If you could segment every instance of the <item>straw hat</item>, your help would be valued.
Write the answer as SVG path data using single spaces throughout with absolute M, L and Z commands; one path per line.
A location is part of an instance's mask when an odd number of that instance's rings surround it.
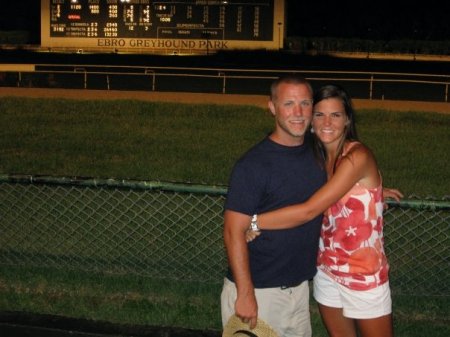
M 250 329 L 248 323 L 245 323 L 239 318 L 235 315 L 232 315 L 225 327 L 223 331 L 222 337 L 278 337 L 277 333 L 266 323 L 260 319 L 257 320 L 257 324 L 254 329 Z

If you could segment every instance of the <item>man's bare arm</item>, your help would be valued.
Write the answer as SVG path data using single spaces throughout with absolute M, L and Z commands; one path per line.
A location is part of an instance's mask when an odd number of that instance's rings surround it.
M 245 233 L 250 224 L 251 216 L 233 211 L 226 210 L 224 216 L 224 239 L 228 260 L 237 289 L 237 299 L 235 305 L 235 314 L 245 322 L 250 323 L 250 328 L 254 328 L 256 325 L 258 310 L 253 284 L 250 272 L 248 246 L 245 237 Z

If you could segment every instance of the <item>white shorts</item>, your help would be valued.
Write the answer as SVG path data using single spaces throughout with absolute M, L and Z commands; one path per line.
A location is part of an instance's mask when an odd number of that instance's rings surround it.
M 309 281 L 305 281 L 296 287 L 279 288 L 259 288 L 255 289 L 255 293 L 258 306 L 258 316 L 273 328 L 279 336 L 288 337 L 311 337 L 312 333 L 310 320 L 309 303 Z M 221 297 L 221 304 L 222 322 L 224 326 L 235 312 L 235 304 L 237 293 L 235 284 L 225 277 Z
M 321 304 L 329 307 L 338 308 L 343 308 L 343 316 L 355 319 L 371 319 L 391 314 L 392 310 L 392 305 L 389 281 L 373 289 L 360 291 L 358 290 L 352 290 L 342 285 L 335 281 L 323 271 L 319 269 L 314 279 L 313 295 L 316 301 Z

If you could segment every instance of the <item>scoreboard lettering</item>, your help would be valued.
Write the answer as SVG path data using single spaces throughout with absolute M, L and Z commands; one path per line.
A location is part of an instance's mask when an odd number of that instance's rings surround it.
M 284 35 L 284 0 L 231 0 L 227 1 L 209 0 L 168 0 L 164 1 L 140 0 L 41 0 L 41 41 L 43 47 L 103 48 L 118 47 L 125 49 L 171 49 L 196 51 L 204 49 L 240 49 L 257 48 L 276 49 L 281 48 Z

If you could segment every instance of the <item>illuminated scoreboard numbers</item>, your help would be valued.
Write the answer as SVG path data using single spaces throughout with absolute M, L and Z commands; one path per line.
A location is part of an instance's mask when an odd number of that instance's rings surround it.
M 143 24 L 149 24 L 151 21 L 151 11 L 150 6 L 145 6 L 142 10 L 140 21 Z
M 157 22 L 158 22 L 164 26 L 164 23 L 170 23 L 172 20 L 171 8 L 169 6 L 163 5 L 157 5 L 154 7 L 155 11 L 155 15 Z
M 89 5 L 89 10 L 92 15 L 96 15 L 100 14 L 100 6 L 98 5 Z
M 57 37 L 66 37 L 81 36 L 83 29 L 79 29 L 85 24 L 85 37 L 152 38 L 160 38 L 159 32 L 173 30 L 172 38 L 218 38 L 229 40 L 251 40 L 270 41 L 274 38 L 273 30 L 274 22 L 273 13 L 275 0 L 260 0 L 256 5 L 254 1 L 241 0 L 237 3 L 216 1 L 170 2 L 143 0 L 42 0 L 48 1 L 51 14 L 50 35 Z M 176 33 L 179 26 L 180 34 Z M 111 27 L 110 23 L 117 24 Z M 220 34 L 216 32 L 222 30 Z
M 51 11 L 51 20 L 53 21 L 57 21 L 61 16 L 61 6 L 60 4 L 56 4 L 58 5 L 52 6 Z
M 125 6 L 124 9 L 124 22 L 126 23 L 130 23 L 134 22 L 134 6 L 132 5 L 128 7 Z
M 108 17 L 111 18 L 118 18 L 118 6 L 116 5 L 108 5 Z
M 140 12 L 139 15 L 139 26 L 143 27 L 144 31 L 146 32 L 150 31 L 150 30 L 152 26 L 151 14 L 152 14 L 151 6 L 147 5 L 143 7 L 142 7 Z
M 104 37 L 107 37 L 114 38 L 118 36 L 118 26 L 117 22 L 107 22 L 104 28 L 103 29 L 103 33 Z
M 65 25 L 53 25 L 52 28 L 52 32 L 55 33 L 64 33 L 65 31 Z
M 234 1 L 202 0 L 191 1 L 135 0 L 41 0 L 41 44 L 47 46 L 91 46 L 106 46 L 110 43 L 99 39 L 116 39 L 119 46 L 137 46 L 137 42 L 130 39 L 148 40 L 138 44 L 168 49 L 172 45 L 189 45 L 189 49 L 203 48 L 207 45 L 217 49 L 221 47 L 226 48 L 279 48 L 281 44 L 280 32 L 284 33 L 284 0 L 262 0 L 254 1 L 246 0 Z
M 128 31 L 133 32 L 135 31 L 135 28 L 137 24 L 135 18 L 135 7 L 134 5 L 130 5 L 128 6 L 124 6 L 123 15 L 123 21 L 128 30 Z
M 259 37 L 260 31 L 260 10 L 259 6 L 256 6 L 254 10 L 254 15 L 253 32 L 253 36 L 255 37 Z
M 91 22 L 87 28 L 87 37 L 98 37 L 98 22 Z
M 239 6 L 237 9 L 236 26 L 236 32 L 238 33 L 242 32 L 242 28 L 243 14 L 243 10 L 242 6 Z
M 208 24 L 209 22 L 209 8 L 208 6 L 204 6 L 203 9 L 203 23 Z
M 191 5 L 188 5 L 186 9 L 186 19 L 190 20 L 191 19 L 193 18 L 193 10 Z
M 224 6 L 220 6 L 219 13 L 219 28 L 225 28 L 225 24 L 226 10 Z

